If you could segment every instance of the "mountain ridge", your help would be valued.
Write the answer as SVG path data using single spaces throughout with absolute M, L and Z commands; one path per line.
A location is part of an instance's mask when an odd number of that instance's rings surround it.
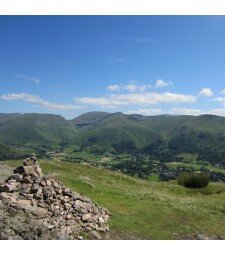
M 144 116 L 137 114 L 124 114 L 120 112 L 111 113 L 98 111 L 83 114 L 71 120 L 67 120 L 60 115 L 31 113 L 21 114 L 17 113 L 7 114 L 0 114 L 0 143 L 15 146 L 29 146 L 35 149 L 42 149 L 46 150 L 57 149 L 62 149 L 72 145 L 76 145 L 83 149 L 99 150 L 103 152 L 108 151 L 128 152 L 140 150 L 148 154 L 154 147 L 156 155 L 160 151 L 169 151 L 171 155 L 176 155 L 183 152 L 197 153 L 201 154 L 204 151 L 208 151 L 213 155 L 220 154 L 220 158 L 225 156 L 225 117 L 207 114 L 198 116 L 186 115 L 170 115 Z

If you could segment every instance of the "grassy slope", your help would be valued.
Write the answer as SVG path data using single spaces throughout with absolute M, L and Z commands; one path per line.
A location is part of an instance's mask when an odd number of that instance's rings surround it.
M 174 182 L 163 183 L 159 182 L 149 182 L 144 180 L 132 178 L 118 173 L 106 170 L 102 170 L 82 165 L 62 162 L 56 162 L 44 160 L 40 162 L 45 173 L 53 172 L 58 174 L 57 178 L 73 190 L 88 196 L 101 205 L 109 209 L 113 215 L 109 223 L 110 227 L 110 235 L 105 238 L 120 239 L 175 239 L 184 238 L 184 235 L 189 234 L 224 235 L 225 231 L 225 185 L 212 183 L 205 189 L 201 191 L 195 190 L 189 190 L 179 186 Z M 12 160 L 9 164 L 16 166 L 21 162 Z
M 53 146 L 57 145 L 62 142 L 74 142 L 76 134 L 76 131 L 71 124 L 62 117 L 58 115 L 48 114 L 4 114 L 0 116 L 0 140 L 6 143 L 12 143 L 22 145 L 32 145 L 36 146 L 41 144 L 42 145 L 49 145 Z
M 123 142 L 133 142 L 134 146 L 139 148 L 140 147 L 146 146 L 156 140 L 161 138 L 161 135 L 155 131 L 148 128 L 142 125 L 138 122 L 131 118 L 128 118 L 128 116 L 121 113 L 115 113 L 107 116 L 101 119 L 97 122 L 88 126 L 83 129 L 79 129 L 80 133 L 78 141 L 83 144 L 91 144 L 89 138 L 94 136 L 94 144 L 109 146 Z

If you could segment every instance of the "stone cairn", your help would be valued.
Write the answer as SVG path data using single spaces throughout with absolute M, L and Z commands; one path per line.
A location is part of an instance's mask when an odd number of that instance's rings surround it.
M 110 214 L 108 210 L 95 204 L 91 199 L 73 192 L 61 183 L 43 174 L 41 169 L 35 156 L 32 156 L 24 161 L 22 166 L 17 167 L 14 172 L 4 183 L 0 185 L 0 208 L 3 213 L 0 213 L 0 230 L 1 234 L 0 239 L 83 239 L 84 237 L 90 239 L 102 239 L 100 232 L 104 232 L 110 230 L 106 223 L 109 218 Z M 17 216 L 21 213 L 26 214 L 26 219 L 24 224 L 27 224 L 25 228 L 19 227 L 20 231 L 15 228 L 15 221 L 9 228 L 7 225 L 7 215 L 12 215 Z M 29 226 L 33 224 L 32 229 Z M 34 229 L 37 230 L 33 234 Z M 7 232 L 9 234 L 3 234 Z

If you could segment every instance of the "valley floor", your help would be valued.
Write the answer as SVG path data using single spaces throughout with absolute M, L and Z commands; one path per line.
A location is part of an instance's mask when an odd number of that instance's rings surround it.
M 196 239 L 197 235 L 215 238 L 224 238 L 225 234 L 225 183 L 210 183 L 207 188 L 200 190 L 191 190 L 177 185 L 175 181 L 165 182 L 152 182 L 127 176 L 120 173 L 102 169 L 98 169 L 90 166 L 79 164 L 49 160 L 40 160 L 41 166 L 44 172 L 54 174 L 55 178 L 61 181 L 73 190 L 83 194 L 93 199 L 94 201 L 110 210 L 112 216 L 109 222 L 110 232 L 105 234 L 105 239 Z M 3 163 L 14 167 L 20 164 L 20 161 L 8 161 Z

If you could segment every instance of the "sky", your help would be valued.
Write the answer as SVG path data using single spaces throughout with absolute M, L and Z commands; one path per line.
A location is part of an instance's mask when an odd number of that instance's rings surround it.
M 0 16 L 0 112 L 5 113 L 19 112 L 24 113 L 31 112 L 60 114 L 69 120 L 83 113 L 91 111 L 98 111 L 134 113 L 145 115 L 174 114 L 189 114 L 193 115 L 210 114 L 225 116 L 225 16 Z

